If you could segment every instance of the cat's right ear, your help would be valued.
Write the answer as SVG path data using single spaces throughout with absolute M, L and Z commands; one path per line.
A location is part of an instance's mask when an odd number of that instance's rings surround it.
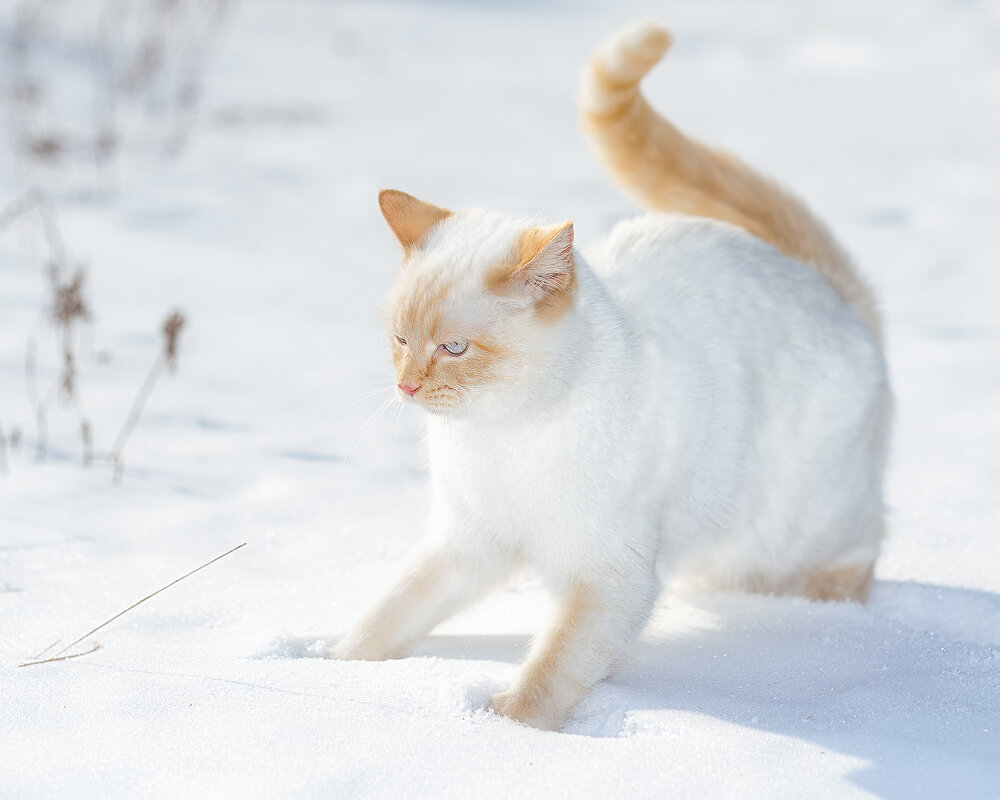
M 502 294 L 526 297 L 541 306 L 560 306 L 559 300 L 571 297 L 575 278 L 575 268 L 573 252 L 574 230 L 572 221 L 557 225 L 532 227 L 521 235 L 511 261 L 502 265 L 487 277 L 487 287 Z
M 404 192 L 393 190 L 384 190 L 379 193 L 379 206 L 387 223 L 404 249 L 409 250 L 419 247 L 431 229 L 440 222 L 451 215 L 450 211 L 420 200 Z

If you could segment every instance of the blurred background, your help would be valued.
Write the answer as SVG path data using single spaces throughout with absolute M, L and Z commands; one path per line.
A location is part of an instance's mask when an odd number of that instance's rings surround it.
M 444 206 L 482 205 L 557 220 L 574 218 L 583 244 L 605 233 L 616 220 L 635 213 L 586 152 L 573 105 L 577 74 L 589 51 L 619 25 L 640 15 L 661 18 L 674 28 L 677 44 L 645 84 L 656 105 L 685 130 L 742 156 L 802 194 L 832 226 L 880 291 L 899 390 L 901 419 L 918 433 L 899 437 L 897 463 L 954 457 L 962 462 L 907 477 L 915 498 L 963 491 L 984 468 L 995 469 L 997 422 L 992 412 L 995 365 L 1000 143 L 1000 15 L 997 2 L 695 3 L 322 2 L 318 0 L 2 0 L 0 15 L 0 419 L 7 499 L 35 483 L 85 487 L 129 474 L 132 491 L 229 492 L 288 470 L 314 475 L 351 456 L 380 469 L 422 469 L 419 415 L 395 410 L 353 441 L 386 394 L 366 394 L 390 382 L 378 313 L 398 257 L 373 202 L 379 188 L 400 188 Z M 176 310 L 184 315 L 174 369 L 163 369 L 163 323 Z M 69 319 L 58 320 L 59 291 L 80 305 Z M 934 425 L 951 433 L 910 449 Z M 68 467 L 83 461 L 96 467 L 86 475 Z
M 445 207 L 481 205 L 555 221 L 574 219 L 581 244 L 599 238 L 618 220 L 636 213 L 586 151 L 573 104 L 577 75 L 592 48 L 636 16 L 659 18 L 674 30 L 675 46 L 644 84 L 649 99 L 684 131 L 739 155 L 801 194 L 837 233 L 881 297 L 897 400 L 896 447 L 887 483 L 892 518 L 867 645 L 887 641 L 913 666 L 934 652 L 945 670 L 967 675 L 965 655 L 948 662 L 931 640 L 900 633 L 894 619 L 965 642 L 996 643 L 1000 510 L 1000 6 L 995 0 L 705 1 L 462 2 L 458 0 L 0 0 L 0 611 L 7 621 L 0 653 L 12 665 L 242 540 L 252 545 L 203 576 L 199 592 L 183 592 L 123 630 L 116 653 L 137 663 L 223 652 L 239 676 L 253 654 L 294 651 L 266 643 L 281 630 L 308 637 L 334 635 L 362 607 L 420 535 L 426 503 L 426 462 L 420 414 L 390 402 L 393 382 L 379 313 L 399 256 L 376 208 L 378 189 L 398 188 Z M 523 634 L 534 629 L 538 586 L 501 594 L 472 626 Z M 44 778 L 44 763 L 32 763 L 23 786 Z M 26 698 L 42 690 L 18 672 Z

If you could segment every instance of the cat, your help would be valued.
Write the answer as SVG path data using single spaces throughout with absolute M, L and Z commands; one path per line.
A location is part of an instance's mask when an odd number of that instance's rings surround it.
M 627 27 L 595 53 L 583 77 L 580 103 L 586 129 L 598 154 L 625 188 L 656 213 L 621 223 L 583 255 L 575 249 L 572 222 L 550 225 L 481 209 L 450 211 L 394 190 L 378 196 L 383 217 L 403 248 L 403 262 L 389 298 L 387 320 L 400 397 L 428 411 L 432 503 L 429 540 L 392 588 L 327 655 L 340 659 L 385 659 L 403 656 L 438 623 L 487 592 L 522 565 L 534 568 L 559 600 L 554 620 L 535 642 L 513 685 L 489 700 L 492 711 L 538 728 L 558 730 L 588 691 L 624 659 L 651 614 L 663 576 L 679 575 L 703 586 L 864 602 L 883 535 L 882 475 L 886 459 L 891 399 L 874 298 L 830 234 L 800 202 L 738 160 L 687 138 L 652 109 L 639 91 L 639 82 L 667 51 L 670 34 L 656 23 L 640 22 Z

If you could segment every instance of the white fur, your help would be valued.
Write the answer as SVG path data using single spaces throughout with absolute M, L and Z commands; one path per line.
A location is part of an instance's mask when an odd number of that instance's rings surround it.
M 623 658 L 648 618 L 664 572 L 692 575 L 715 585 L 753 588 L 790 586 L 812 570 L 872 564 L 883 532 L 881 478 L 885 457 L 890 399 L 883 354 L 859 315 L 821 276 L 733 226 L 703 219 L 651 215 L 622 223 L 602 242 L 575 258 L 577 293 L 572 309 L 554 322 L 535 319 L 527 301 L 486 296 L 482 273 L 508 250 L 527 224 L 484 211 L 458 212 L 438 227 L 401 273 L 398 297 L 417 290 L 434 276 L 451 275 L 461 288 L 450 312 L 499 329 L 516 344 L 514 379 L 472 391 L 461 409 L 429 416 L 433 503 L 429 545 L 388 596 L 331 653 L 340 659 L 396 656 L 450 613 L 501 580 L 516 564 L 530 564 L 559 596 L 584 586 L 594 600 L 583 622 L 565 633 L 556 679 L 514 716 L 541 727 L 558 727 L 584 692 Z M 535 683 L 558 626 L 540 638 L 518 683 L 493 703 L 503 713 Z

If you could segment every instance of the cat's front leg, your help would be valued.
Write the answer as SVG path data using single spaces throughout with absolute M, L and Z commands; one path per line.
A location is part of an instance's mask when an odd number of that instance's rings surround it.
M 541 729 L 558 730 L 578 703 L 597 682 L 606 677 L 627 653 L 647 621 L 658 591 L 658 583 L 653 575 L 616 582 L 580 582 L 565 593 L 551 629 L 536 642 L 511 689 L 493 696 L 489 706 L 497 713 Z
M 446 544 L 423 552 L 415 558 L 386 594 L 351 630 L 343 639 L 327 651 L 327 657 L 345 660 L 382 660 L 405 656 L 415 643 L 439 623 L 482 595 L 507 573 L 509 566 L 502 558 L 467 558 Z

